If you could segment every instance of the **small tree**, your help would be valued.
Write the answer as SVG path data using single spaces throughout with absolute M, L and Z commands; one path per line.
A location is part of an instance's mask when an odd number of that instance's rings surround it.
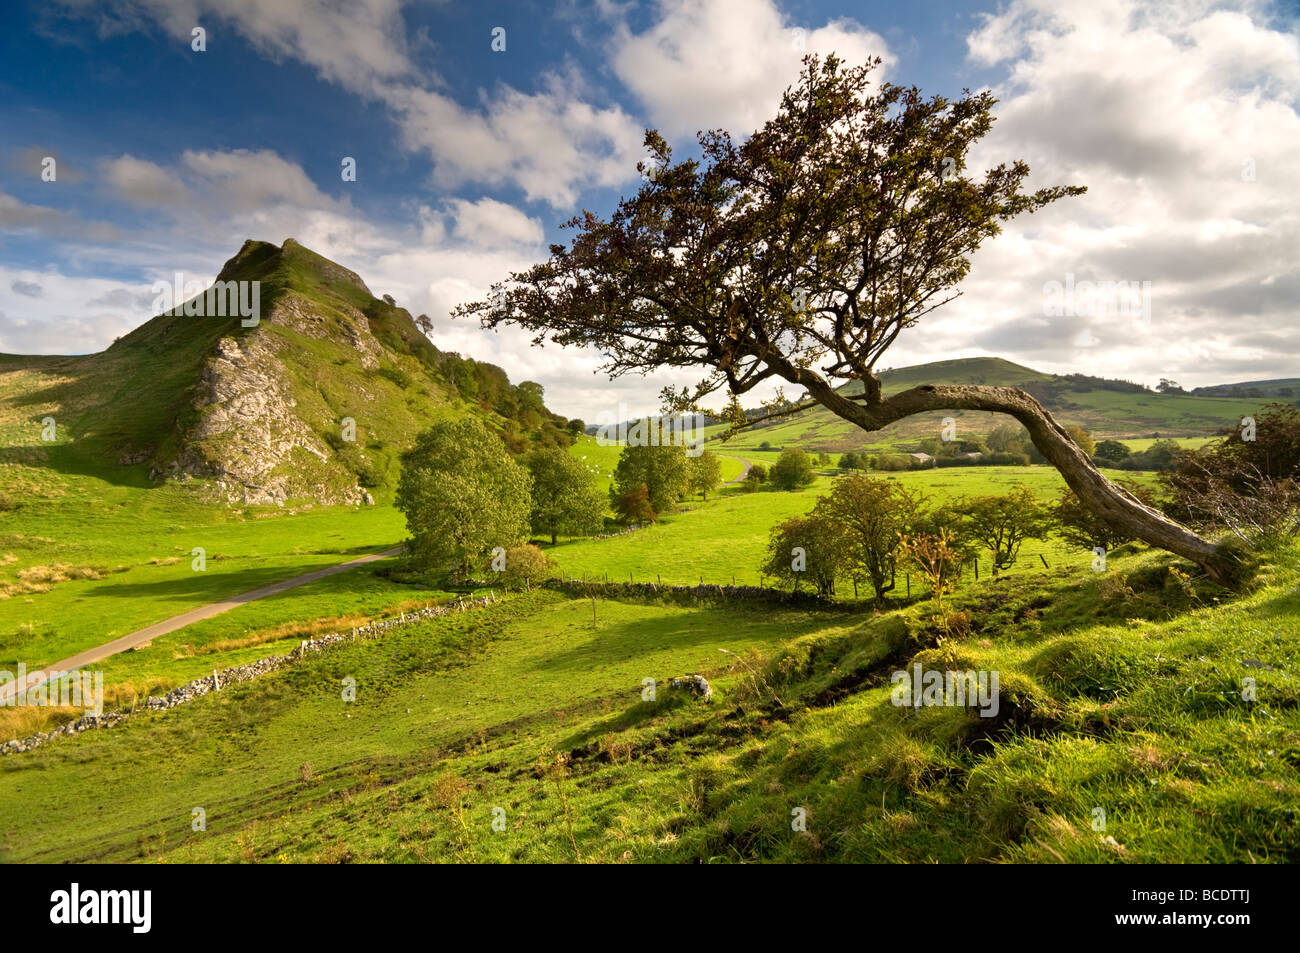
M 511 547 L 505 550 L 504 567 L 500 574 L 502 584 L 509 589 L 522 589 L 539 583 L 551 575 L 551 563 L 549 558 L 539 547 L 526 544 Z
M 645 487 L 651 507 L 657 515 L 672 511 L 689 489 L 689 474 L 685 449 L 679 445 L 661 446 L 640 445 L 624 447 L 614 474 L 611 496 L 613 502 L 641 487 Z
M 788 448 L 783 451 L 772 469 L 770 478 L 774 487 L 781 490 L 796 490 L 812 484 L 816 478 L 811 459 L 805 451 L 795 448 Z
M 1111 462 L 1118 462 L 1129 456 L 1131 452 L 1130 448 L 1122 442 L 1114 440 L 1104 440 L 1097 443 L 1094 453 L 1095 459 Z
M 1015 563 L 1021 546 L 1026 539 L 1042 539 L 1048 532 L 1050 525 L 1049 513 L 1044 505 L 1040 503 L 1032 490 L 1026 487 L 1018 487 L 1005 496 L 990 495 L 963 500 L 952 508 L 961 514 L 954 528 L 958 541 L 963 536 L 990 553 L 994 576 Z
M 907 489 L 895 481 L 876 479 L 861 473 L 852 473 L 837 480 L 830 494 L 819 499 L 813 512 L 841 530 L 839 541 L 845 548 L 845 564 L 853 577 L 869 582 L 874 590 L 877 604 L 883 604 L 886 593 L 894 588 L 897 553 L 900 537 L 914 531 L 923 506 L 923 498 L 918 492 Z
M 760 484 L 768 481 L 770 475 L 768 467 L 760 463 L 753 463 L 750 468 L 748 477 L 753 479 Z
M 486 553 L 496 546 L 508 547 L 522 538 L 528 530 L 531 480 L 530 473 L 511 458 L 501 440 L 472 418 L 437 423 L 419 435 L 412 449 L 402 455 L 402 470 L 395 496 L 396 505 L 405 515 L 411 536 L 407 551 L 417 564 L 430 569 L 449 562 L 453 570 L 464 575 L 478 567 Z
M 721 470 L 719 458 L 711 451 L 705 450 L 696 457 L 692 458 L 688 457 L 688 472 L 691 490 L 700 493 L 703 499 L 707 500 L 708 493 L 717 487 L 721 480 Z
M 550 535 L 552 544 L 556 545 L 558 534 L 583 535 L 599 531 L 603 524 L 605 501 L 592 475 L 581 461 L 564 451 L 556 448 L 545 448 L 532 451 L 523 458 L 533 480 L 530 524 L 533 531 Z
M 1083 452 L 1089 456 L 1093 456 L 1097 450 L 1094 442 L 1090 435 L 1084 428 L 1077 426 L 1070 426 L 1066 428 L 1068 434 L 1075 443 Z
M 657 519 L 657 515 L 651 503 L 647 487 L 644 483 L 635 488 L 619 495 L 614 502 L 614 508 L 620 519 L 625 525 L 634 524 L 643 524 L 653 522 Z
M 1051 517 L 1055 521 L 1057 534 L 1071 544 L 1090 550 L 1101 547 L 1108 552 L 1133 539 L 1132 535 L 1117 530 L 1081 503 L 1073 492 L 1067 487 L 1062 489 L 1060 496 L 1051 509 Z M 1146 505 L 1153 506 L 1155 502 L 1149 490 L 1131 481 L 1122 481 L 1118 484 Z
M 822 596 L 833 596 L 835 592 L 835 581 L 844 575 L 847 569 L 843 531 L 837 524 L 815 513 L 790 519 L 771 529 L 767 558 L 763 568 L 764 574 L 789 581 L 808 581 Z

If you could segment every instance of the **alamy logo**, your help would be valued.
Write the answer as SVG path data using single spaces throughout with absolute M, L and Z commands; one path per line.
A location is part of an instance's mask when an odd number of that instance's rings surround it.
M 1049 281 L 1043 284 L 1044 305 L 1043 314 L 1048 317 L 1074 316 L 1087 317 L 1116 315 L 1134 318 L 1141 324 L 1149 324 L 1152 316 L 1151 281 L 1076 281 L 1074 273 L 1067 273 L 1065 282 Z
M 77 882 L 73 882 L 69 890 L 56 890 L 51 895 L 50 922 L 56 924 L 131 924 L 134 933 L 149 933 L 151 926 L 151 890 L 82 890 Z
M 184 282 L 182 273 L 175 272 L 173 285 L 163 281 L 155 282 L 150 289 L 156 296 L 153 302 L 153 314 L 217 317 L 239 316 L 243 327 L 256 327 L 260 320 L 260 281 L 216 281 L 205 290 L 203 284 L 197 281 Z
M 905 670 L 894 671 L 890 682 L 895 686 L 891 692 L 891 701 L 897 707 L 948 706 L 977 707 L 981 717 L 995 717 L 999 709 L 999 673 L 995 671 L 942 671 L 935 669 L 924 672 L 921 663 L 915 663 L 911 673 Z
M 704 448 L 704 414 L 680 414 L 632 420 L 627 419 L 627 405 L 620 403 L 617 418 L 619 422 L 602 423 L 596 430 L 596 441 L 599 446 L 668 446 L 679 445 L 686 448 L 686 455 L 693 458 L 701 455 Z M 601 414 L 602 422 L 609 419 L 608 414 Z
M 7 670 L 0 670 L 0 706 L 49 706 L 82 707 L 87 714 L 103 715 L 104 686 L 103 672 L 76 671 L 64 672 L 56 670 L 28 673 L 25 663 L 18 663 L 17 675 Z

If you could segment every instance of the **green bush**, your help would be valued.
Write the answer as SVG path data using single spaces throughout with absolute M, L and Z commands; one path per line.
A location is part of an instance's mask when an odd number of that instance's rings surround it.
M 774 487 L 781 490 L 795 490 L 812 484 L 816 478 L 811 459 L 807 453 L 794 447 L 784 450 L 771 471 L 770 479 Z

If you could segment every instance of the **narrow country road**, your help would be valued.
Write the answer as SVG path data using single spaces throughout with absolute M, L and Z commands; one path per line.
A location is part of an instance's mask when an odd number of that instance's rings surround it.
M 730 485 L 741 482 L 747 477 L 752 465 L 747 459 L 733 456 L 729 456 L 726 458 L 739 460 L 743 465 L 743 469 L 740 475 L 722 484 L 723 486 Z
M 136 648 L 158 637 L 199 621 L 210 618 L 242 605 L 268 597 L 399 553 L 403 547 L 398 546 L 378 553 L 370 554 L 262 587 L 230 598 L 193 609 L 74 655 L 36 671 L 27 673 L 25 687 L 30 688 L 42 684 L 47 678 L 50 671 L 67 673 L 132 648 Z M 12 681 L 0 687 L 0 701 L 5 700 L 18 689 L 18 681 Z

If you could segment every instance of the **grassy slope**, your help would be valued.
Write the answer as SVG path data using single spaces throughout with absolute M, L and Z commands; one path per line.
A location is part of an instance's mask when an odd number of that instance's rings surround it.
M 1049 407 L 1063 424 L 1083 426 L 1097 438 L 1128 437 L 1149 439 L 1152 433 L 1179 436 L 1211 433 L 1236 423 L 1243 415 L 1256 413 L 1266 400 L 1072 390 L 1064 393 L 1061 406 Z M 766 441 L 774 447 L 799 446 L 810 450 L 834 452 L 867 449 L 879 451 L 909 447 L 921 438 L 939 436 L 944 416 L 952 416 L 957 422 L 957 435 L 983 435 L 1009 419 L 1001 415 L 961 411 L 915 415 L 871 435 L 818 407 L 789 420 L 744 432 L 721 445 L 732 452 L 743 452 Z M 1051 376 L 1001 359 L 979 358 L 937 362 L 885 372 L 880 376 L 887 395 L 925 383 L 976 384 L 1014 386 L 1051 380 Z M 706 430 L 710 438 L 720 437 L 727 426 L 717 425 Z
M 1293 861 L 1300 859 L 1300 694 L 1294 670 L 1300 621 L 1294 551 L 1266 570 L 1256 593 L 1216 605 L 1212 592 L 1185 594 L 1158 555 L 1115 562 L 1107 575 L 1065 570 L 967 586 L 954 602 L 972 618 L 971 631 L 943 640 L 923 605 L 881 615 L 836 611 L 746 610 L 599 601 L 594 627 L 591 601 L 538 592 L 494 608 L 403 630 L 376 644 L 350 646 L 178 709 L 0 761 L 0 812 L 6 860 L 490 860 Z M 919 662 L 931 667 L 999 670 L 1002 711 L 990 721 L 961 708 L 897 708 L 889 702 L 888 672 Z M 655 703 L 639 701 L 640 680 L 702 670 L 715 682 L 715 700 L 708 705 L 662 692 Z M 348 673 L 358 679 L 358 701 L 344 704 L 337 686 Z M 1244 675 L 1258 679 L 1258 703 L 1239 700 Z M 207 832 L 189 829 L 194 806 L 207 809 Z M 791 831 L 791 811 L 806 809 L 808 832 Z M 721 649 L 753 652 L 746 664 L 733 664 Z M 505 809 L 506 831 L 492 831 L 493 807 Z M 1090 827 L 1096 807 L 1107 812 L 1104 833 Z

